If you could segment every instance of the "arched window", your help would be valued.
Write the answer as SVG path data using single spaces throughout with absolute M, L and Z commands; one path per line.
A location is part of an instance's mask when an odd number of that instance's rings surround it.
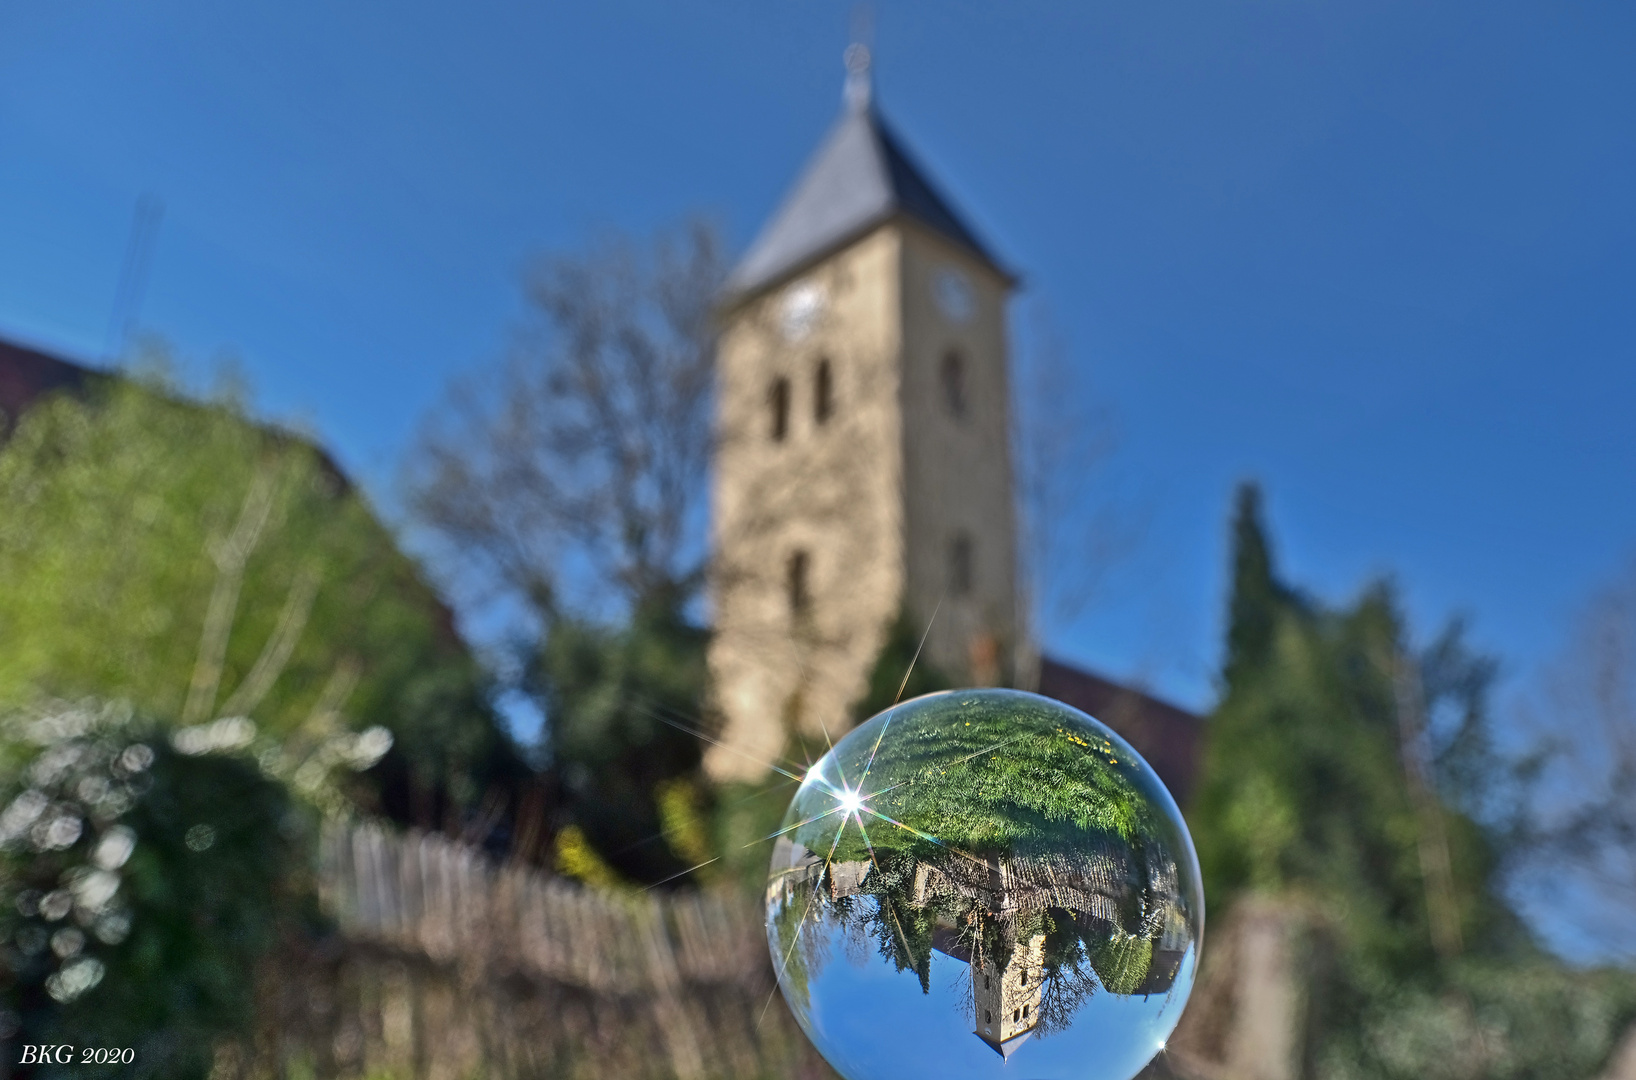
M 966 415 L 968 401 L 965 366 L 962 355 L 956 350 L 951 350 L 944 354 L 941 366 L 940 375 L 946 407 L 952 416 L 959 419 Z
M 796 550 L 789 557 L 786 570 L 788 602 L 792 616 L 799 616 L 807 613 L 810 608 L 809 566 L 810 560 L 808 553 L 803 550 Z
M 948 551 L 948 589 L 951 595 L 958 597 L 967 595 L 972 591 L 974 578 L 974 565 L 973 540 L 967 532 L 959 531 L 951 539 Z
M 774 441 L 782 442 L 788 434 L 791 391 L 789 380 L 781 376 L 774 380 L 769 395 L 769 402 L 771 410 L 771 436 Z
M 815 371 L 814 380 L 814 418 L 817 424 L 821 425 L 827 422 L 834 410 L 834 393 L 832 368 L 828 358 L 820 358 Z

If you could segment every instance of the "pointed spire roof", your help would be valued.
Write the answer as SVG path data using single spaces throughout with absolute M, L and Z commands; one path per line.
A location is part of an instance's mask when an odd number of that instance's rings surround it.
M 1031 1028 L 1003 1042 L 998 1042 L 987 1036 L 979 1034 L 977 1037 L 1007 1061 L 1034 1032 L 1035 1028 Z
M 848 49 L 847 107 L 782 203 L 727 280 L 726 291 L 731 297 L 755 292 L 853 240 L 898 214 L 910 216 L 965 248 L 1003 274 L 1010 276 L 926 176 L 873 105 L 867 77 L 867 53 Z

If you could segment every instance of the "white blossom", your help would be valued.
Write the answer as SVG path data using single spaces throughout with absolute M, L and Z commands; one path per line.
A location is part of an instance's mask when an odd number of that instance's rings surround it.
M 43 786 L 52 785 L 79 763 L 85 752 L 85 747 L 76 743 L 50 746 L 33 764 L 30 771 L 31 778 L 36 785 Z
M 120 886 L 120 876 L 110 871 L 98 869 L 86 871 L 75 876 L 70 886 L 75 903 L 85 912 L 96 914 L 103 910 L 116 894 Z
M 53 817 L 36 822 L 30 833 L 30 837 L 36 848 L 42 851 L 59 850 L 72 846 L 79 838 L 83 831 L 83 821 L 75 814 L 60 811 Z
M 193 756 L 214 752 L 237 750 L 249 745 L 255 738 L 256 726 L 248 717 L 237 716 L 222 718 L 209 723 L 180 728 L 171 735 L 172 744 L 181 753 Z
M 82 802 L 95 805 L 107 797 L 110 786 L 108 780 L 100 775 L 92 774 L 82 778 L 74 789 L 75 793 Z
M 99 917 L 93 925 L 93 932 L 99 940 L 108 945 L 117 945 L 128 936 L 131 926 L 131 918 L 129 913 L 124 911 L 111 911 Z
M 143 771 L 151 765 L 154 758 L 154 753 L 152 749 L 144 744 L 138 743 L 125 748 L 118 757 L 116 763 L 120 770 L 132 774 Z
M 116 870 L 126 862 L 134 849 L 136 836 L 134 832 L 126 826 L 115 826 L 106 831 L 98 842 L 91 856 L 92 862 L 101 869 L 107 871 Z
M 84 736 L 94 727 L 96 720 L 94 713 L 82 706 L 70 706 L 41 717 L 29 726 L 29 737 L 38 744 L 47 745 Z
M 358 734 L 351 742 L 347 759 L 351 768 L 357 771 L 363 771 L 373 766 L 391 749 L 394 740 L 392 734 L 383 726 L 375 725 Z
M 53 934 L 50 943 L 52 950 L 58 957 L 66 959 L 76 955 L 83 949 L 85 942 L 85 936 L 79 929 L 72 927 L 66 927 Z
M 50 804 L 49 798 L 39 790 L 30 788 L 16 797 L 0 815 L 0 843 L 8 842 L 23 834 L 40 816 Z
M 43 897 L 39 905 L 39 914 L 49 921 L 56 921 L 67 915 L 74 905 L 74 897 L 68 890 L 57 889 Z
M 62 1004 L 73 1001 L 97 985 L 104 976 L 104 965 L 93 957 L 79 957 L 66 964 L 61 971 L 49 976 L 46 981 L 46 988 L 51 997 Z

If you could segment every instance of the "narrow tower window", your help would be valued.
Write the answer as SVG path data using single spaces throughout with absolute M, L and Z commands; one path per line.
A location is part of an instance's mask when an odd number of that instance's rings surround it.
M 787 587 L 789 606 L 792 615 L 799 616 L 808 612 L 810 606 L 809 571 L 809 554 L 803 550 L 798 550 L 790 554 L 787 565 Z
M 949 547 L 948 576 L 948 586 L 950 594 L 957 597 L 967 595 L 971 592 L 973 584 L 973 543 L 969 534 L 962 531 L 958 533 L 951 539 Z
M 771 436 L 774 441 L 782 442 L 788 434 L 791 391 L 789 380 L 781 376 L 774 380 L 769 395 L 769 402 L 771 410 Z
M 814 378 L 814 417 L 817 424 L 821 425 L 827 422 L 833 412 L 834 404 L 833 378 L 831 365 L 828 358 L 822 358 L 818 361 Z
M 964 359 L 958 351 L 950 350 L 944 355 L 941 366 L 941 379 L 946 406 L 952 416 L 958 419 L 965 416 L 967 408 L 967 391 Z

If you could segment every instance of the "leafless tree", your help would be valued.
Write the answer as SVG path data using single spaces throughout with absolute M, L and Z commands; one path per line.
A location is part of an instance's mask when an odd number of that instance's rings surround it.
M 485 599 L 504 594 L 521 599 L 533 616 L 544 619 L 565 607 L 602 605 L 612 595 L 632 604 L 666 589 L 690 596 L 703 581 L 706 553 L 705 521 L 706 479 L 712 448 L 713 308 L 724 273 L 724 247 L 712 226 L 697 220 L 644 244 L 622 236 L 607 237 L 586 253 L 545 257 L 525 280 L 530 319 L 502 367 L 457 385 L 425 426 L 408 473 L 412 510 L 452 555 L 450 562 Z
M 1105 466 L 1117 443 L 1115 416 L 1087 396 L 1088 388 L 1073 369 L 1068 346 L 1041 307 L 1031 308 L 1015 368 L 1013 447 L 1019 517 L 1019 559 L 1026 618 L 1035 637 L 1082 614 L 1102 589 L 1110 566 L 1133 548 L 1140 533 L 1139 516 L 1110 493 Z
M 1555 755 L 1540 790 L 1545 825 L 1541 847 L 1548 863 L 1565 864 L 1574 883 L 1589 888 L 1591 903 L 1584 919 L 1601 949 L 1632 957 L 1636 952 L 1636 838 L 1636 563 L 1634 559 L 1623 576 L 1600 589 L 1581 613 L 1569 651 L 1548 675 L 1545 697 L 1547 711 L 1534 719 Z

